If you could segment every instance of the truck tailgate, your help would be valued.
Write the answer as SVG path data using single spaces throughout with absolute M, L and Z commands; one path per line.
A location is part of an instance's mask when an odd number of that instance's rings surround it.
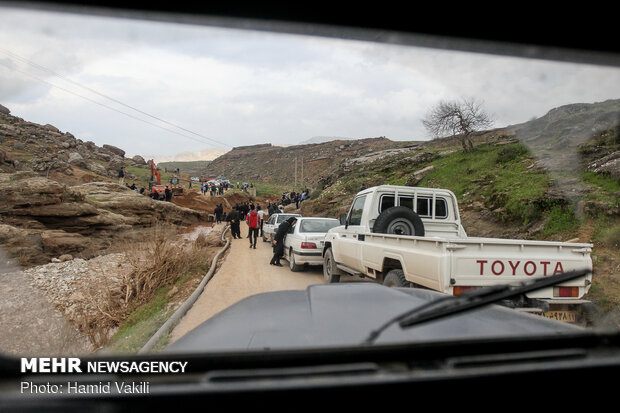
M 450 276 L 454 286 L 484 286 L 496 284 L 524 281 L 531 278 L 548 276 L 573 270 L 592 269 L 592 263 L 590 255 L 592 245 L 584 243 L 572 243 L 541 241 L 495 239 L 490 238 L 469 238 L 454 240 L 447 243 L 445 247 L 450 253 Z M 573 286 L 578 288 L 578 292 L 569 298 L 576 299 L 583 297 L 589 288 L 591 275 L 563 284 L 562 287 Z M 561 298 L 566 297 L 565 289 L 560 291 L 556 286 L 527 294 L 531 298 Z

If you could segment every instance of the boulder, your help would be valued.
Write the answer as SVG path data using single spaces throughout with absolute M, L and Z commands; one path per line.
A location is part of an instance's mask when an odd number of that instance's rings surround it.
M 73 260 L 73 256 L 70 254 L 64 254 L 60 256 L 59 255 L 58 260 L 61 262 L 69 261 Z
M 0 104 L 0 113 L 8 115 L 10 114 L 10 110 L 4 106 Z
M 108 163 L 108 165 L 107 169 L 112 175 L 113 176 L 118 176 L 116 175 L 119 169 L 123 166 L 125 166 L 124 161 L 124 159 L 118 156 L 113 156 Z
M 87 164 L 81 154 L 77 152 L 71 152 L 68 156 L 68 163 L 83 169 L 87 169 Z
M 146 165 L 146 162 L 143 157 L 139 155 L 136 155 L 131 158 L 135 163 L 136 163 L 139 165 Z
M 102 148 L 107 150 L 121 157 L 121 158 L 125 156 L 125 151 L 119 148 L 112 145 L 104 144 L 102 147 Z
M 50 131 L 60 133 L 60 130 L 54 126 L 50 124 L 47 124 L 43 126 L 45 129 Z
M 101 160 L 107 162 L 108 162 L 113 158 L 111 157 L 115 156 L 117 155 L 112 155 L 106 152 L 100 150 L 98 151 L 97 151 L 93 154 L 95 159 Z

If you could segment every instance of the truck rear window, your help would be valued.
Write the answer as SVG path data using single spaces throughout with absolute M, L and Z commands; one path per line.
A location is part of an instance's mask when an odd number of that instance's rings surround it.
M 421 196 L 417 197 L 417 208 L 413 208 L 414 198 L 410 196 L 399 196 L 399 202 L 400 206 L 404 206 L 412 209 L 421 217 L 429 218 L 432 217 L 432 212 L 431 208 L 432 204 L 432 197 L 427 197 Z M 435 198 L 435 218 L 439 219 L 443 219 L 447 218 L 447 204 L 444 198 Z M 382 195 L 380 198 L 379 213 L 386 209 L 394 206 L 394 195 Z

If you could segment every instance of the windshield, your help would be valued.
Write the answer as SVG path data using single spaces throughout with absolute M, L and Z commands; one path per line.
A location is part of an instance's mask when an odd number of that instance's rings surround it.
M 617 329 L 620 324 L 620 167 L 620 67 L 489 54 L 358 39 L 345 36 L 322 36 L 57 12 L 2 6 L 0 16 L 0 50 L 0 323 L 0 351 L 11 354 L 132 354 L 171 350 L 202 331 L 200 352 L 355 345 L 386 321 L 436 297 L 585 268 L 592 271 L 578 280 L 523 295 L 493 314 L 484 312 L 484 327 L 470 319 L 443 329 L 436 322 L 402 332 L 394 324 L 377 341 L 447 340 L 597 329 Z M 317 219 L 300 219 L 300 233 L 327 233 L 325 238 L 294 244 L 271 226 L 264 232 L 263 222 L 278 225 L 294 215 Z M 234 318 L 234 305 L 264 305 L 243 309 L 253 316 Z M 262 293 L 291 293 L 290 301 Z M 330 301 L 347 308 L 342 312 L 322 303 Z M 166 320 L 174 320 L 174 326 L 163 332 Z M 348 314 L 354 322 L 332 317 Z M 331 322 L 347 326 L 327 330 Z M 217 185 L 202 184 L 219 176 Z M 343 286 L 359 292 L 348 296 Z
M 339 220 L 330 219 L 318 220 L 320 219 L 312 220 L 301 220 L 301 224 L 299 232 L 322 233 L 326 232 L 330 229 L 340 225 Z

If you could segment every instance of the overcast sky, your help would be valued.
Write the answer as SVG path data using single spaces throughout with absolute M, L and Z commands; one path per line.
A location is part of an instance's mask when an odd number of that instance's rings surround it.
M 129 155 L 162 156 L 214 147 L 228 150 L 235 146 L 265 143 L 294 144 L 319 135 L 358 138 L 384 136 L 393 140 L 424 140 L 429 138 L 420 121 L 429 109 L 441 100 L 471 97 L 481 100 L 486 110 L 494 116 L 496 127 L 519 123 L 541 116 L 554 107 L 572 103 L 590 103 L 620 98 L 620 69 L 472 54 L 354 41 L 152 22 L 81 16 L 0 8 L 0 103 L 11 110 L 11 114 L 36 123 L 50 124 L 83 140 L 122 147 Z

